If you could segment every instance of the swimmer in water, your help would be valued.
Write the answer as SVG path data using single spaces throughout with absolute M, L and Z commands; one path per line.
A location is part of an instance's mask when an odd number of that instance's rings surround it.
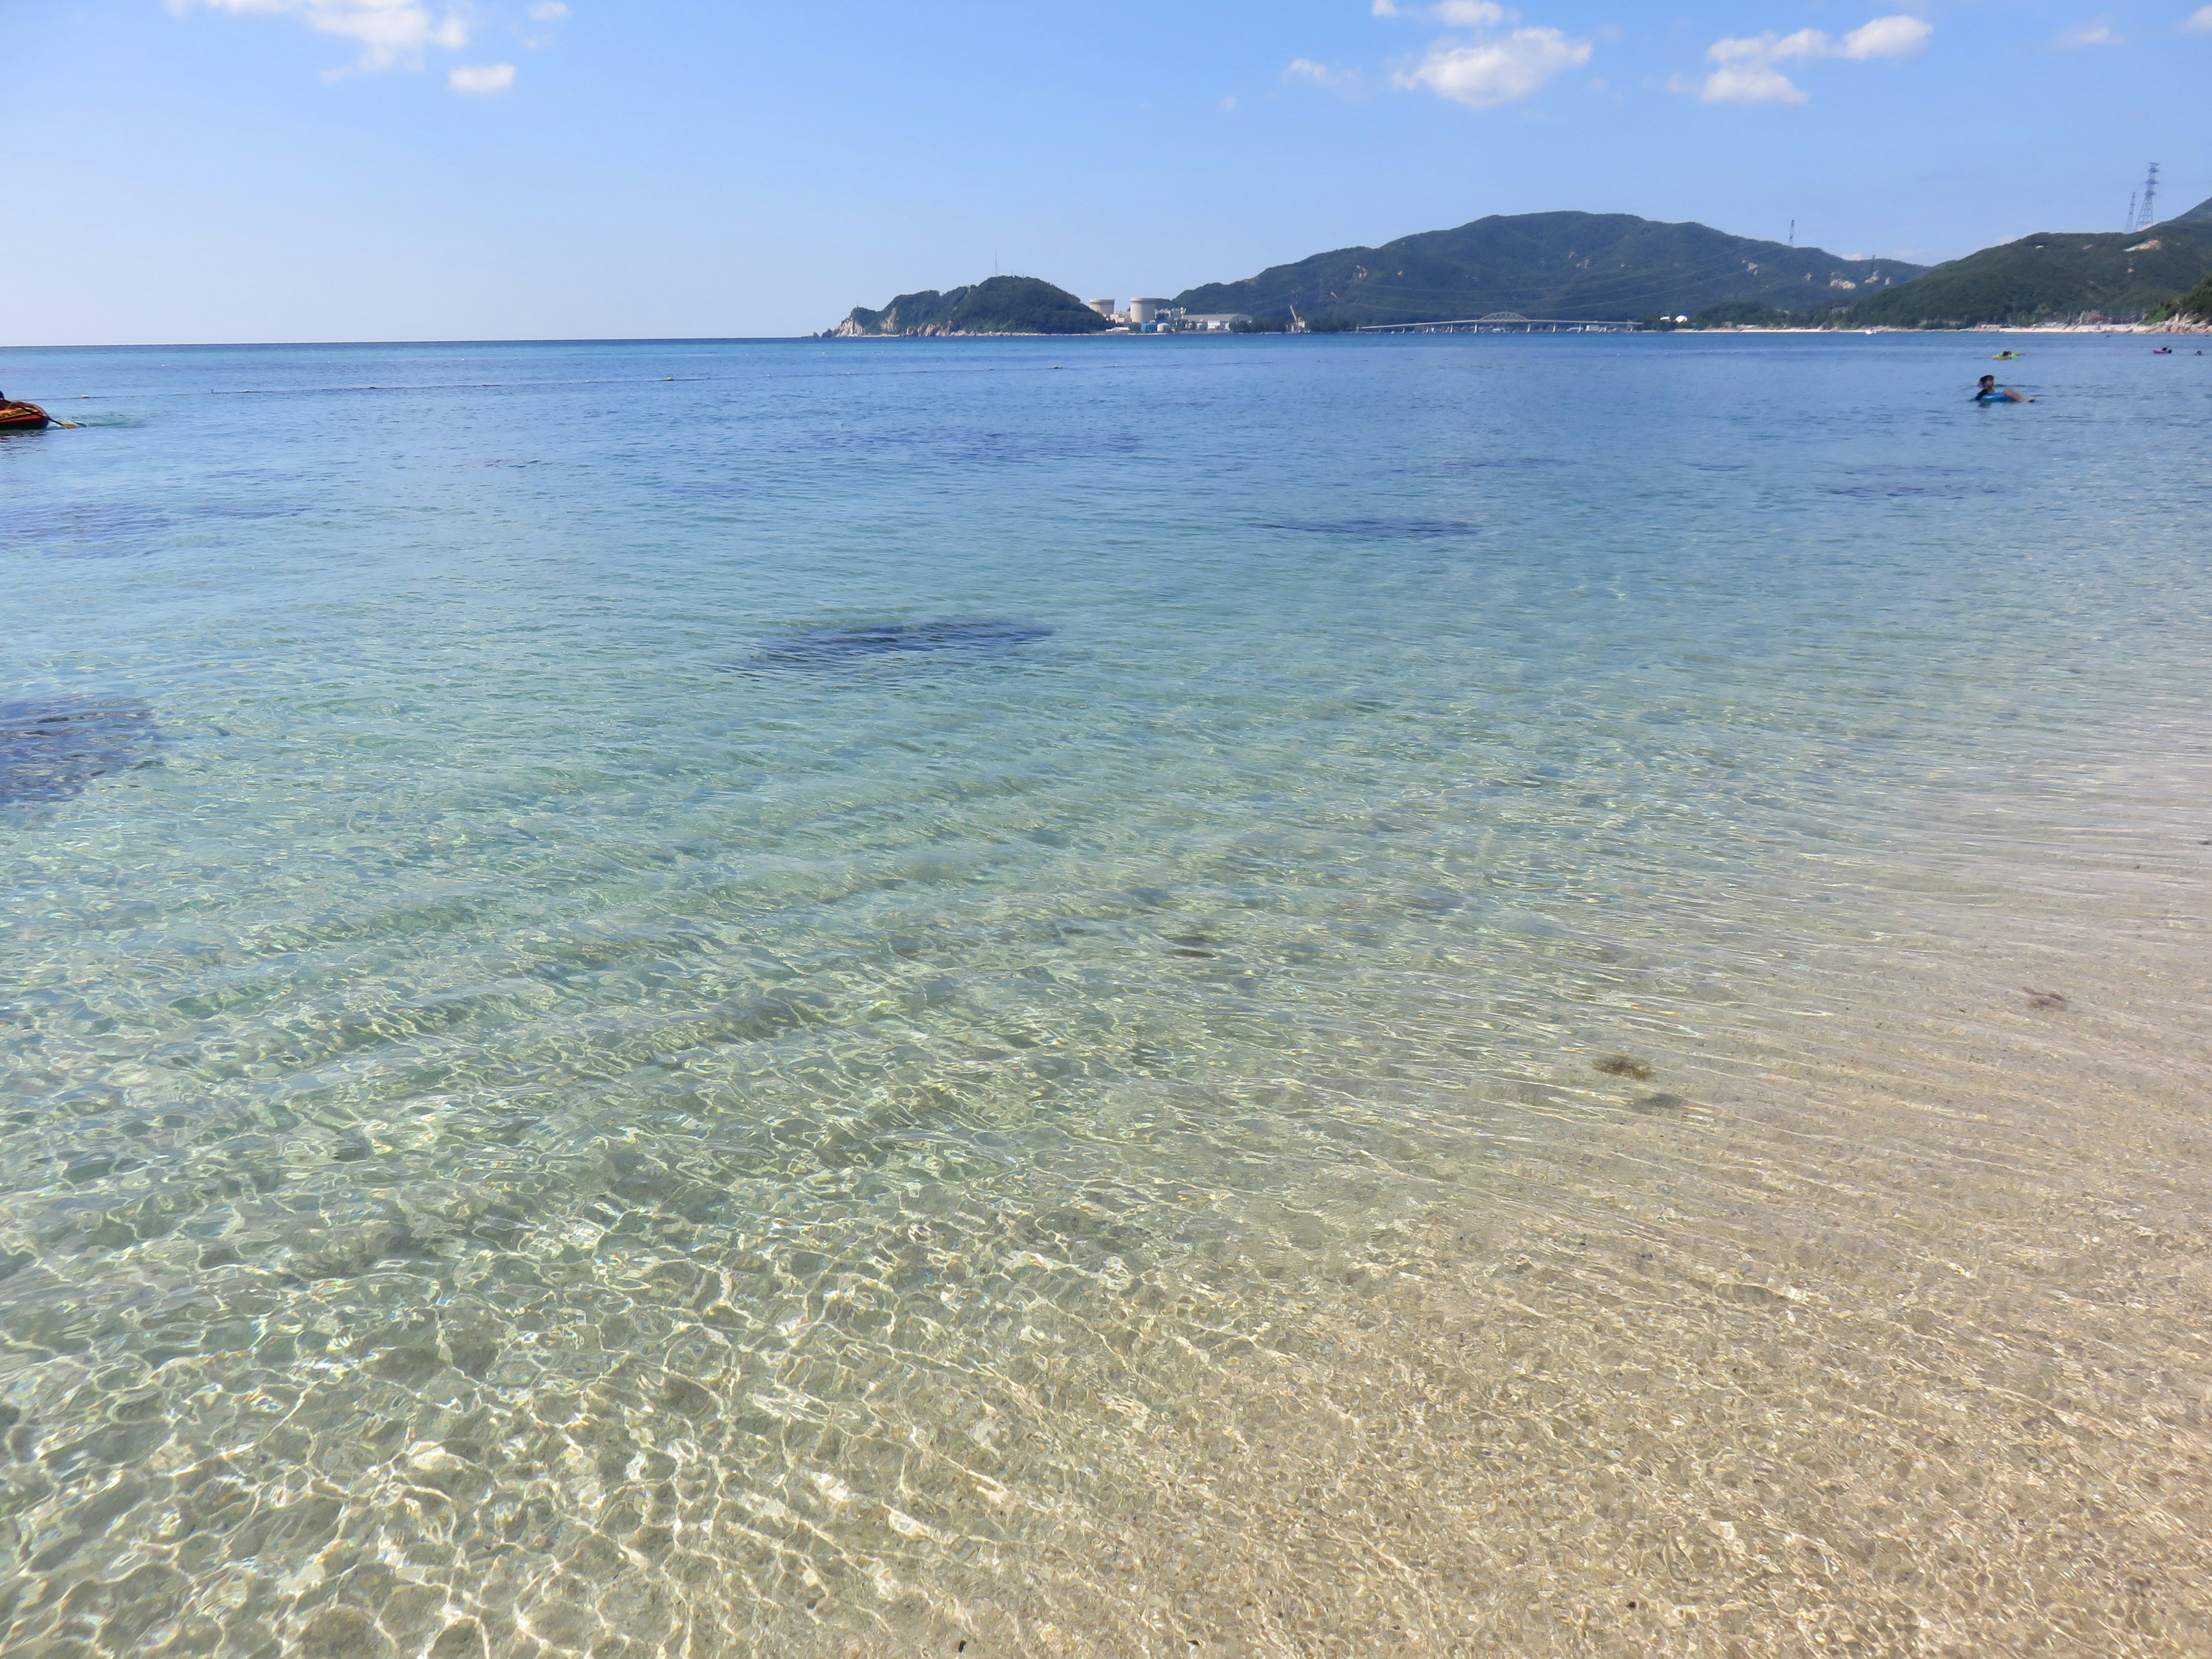
M 1981 376 L 1973 401 L 1979 403 L 2002 402 L 2026 403 L 2035 401 L 2008 387 L 2001 388 L 1996 386 L 1995 377 L 1990 374 Z

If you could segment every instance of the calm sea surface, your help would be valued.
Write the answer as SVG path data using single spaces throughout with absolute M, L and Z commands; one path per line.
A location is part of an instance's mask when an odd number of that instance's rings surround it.
M 2142 338 L 2034 338 L 2014 376 L 2036 406 L 1970 407 L 1988 343 L 1942 336 L 317 347 L 0 352 L 0 384 L 83 427 L 0 439 L 0 1650 L 15 1656 L 1619 1653 L 2143 1654 L 2212 1651 L 2212 1025 L 2211 356 L 2153 357 Z

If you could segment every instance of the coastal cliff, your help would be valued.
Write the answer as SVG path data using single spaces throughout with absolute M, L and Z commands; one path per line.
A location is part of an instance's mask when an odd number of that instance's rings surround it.
M 880 310 L 856 307 L 830 332 L 839 337 L 1036 334 L 1071 335 L 1094 333 L 1110 326 L 1105 319 L 1073 295 L 1036 277 L 1003 276 L 941 293 L 933 289 L 898 295 Z

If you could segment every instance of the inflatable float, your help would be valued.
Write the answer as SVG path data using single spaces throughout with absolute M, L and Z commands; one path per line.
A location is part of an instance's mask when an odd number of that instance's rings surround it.
M 52 423 L 52 417 L 40 407 L 26 402 L 0 399 L 0 432 L 33 430 L 44 429 Z

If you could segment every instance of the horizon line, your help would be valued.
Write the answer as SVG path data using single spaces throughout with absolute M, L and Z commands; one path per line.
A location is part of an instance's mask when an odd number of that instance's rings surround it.
M 825 335 L 805 333 L 792 336 L 708 337 L 483 337 L 198 342 L 161 341 L 0 345 L 0 351 L 69 350 L 88 351 L 156 349 L 178 350 L 252 349 L 489 345 L 702 344 L 775 343 L 823 338 Z

